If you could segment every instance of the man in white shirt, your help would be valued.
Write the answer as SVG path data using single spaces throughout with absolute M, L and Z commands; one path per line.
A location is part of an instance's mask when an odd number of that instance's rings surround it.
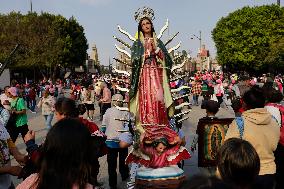
M 109 181 L 109 185 L 111 189 L 116 189 L 117 187 L 117 174 L 116 170 L 117 166 L 117 159 L 119 156 L 119 171 L 121 175 L 123 181 L 127 179 L 129 176 L 129 169 L 127 165 L 125 164 L 125 160 L 128 154 L 128 148 L 120 148 L 120 132 L 126 130 L 124 126 L 124 122 L 119 120 L 123 120 L 128 118 L 128 112 L 119 110 L 114 106 L 118 106 L 122 107 L 122 104 L 123 96 L 119 94 L 117 94 L 112 97 L 112 102 L 113 106 L 111 108 L 107 109 L 104 115 L 103 114 L 102 129 L 104 130 L 107 137 L 106 144 L 108 148 L 107 160 L 108 166 Z

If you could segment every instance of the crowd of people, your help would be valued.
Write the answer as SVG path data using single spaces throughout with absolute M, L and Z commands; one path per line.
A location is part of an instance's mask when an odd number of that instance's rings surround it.
M 117 160 L 119 156 L 119 171 L 123 181 L 128 181 L 128 188 L 134 187 L 135 177 L 135 170 L 139 165 L 133 163 L 130 167 L 124 163 L 130 147 L 133 143 L 133 129 L 129 120 L 133 119 L 130 113 L 119 109 L 126 106 L 129 98 L 127 92 L 118 91 L 116 86 L 128 87 L 128 77 L 112 77 L 107 75 L 92 77 L 92 83 L 86 86 L 71 81 L 69 90 L 65 82 L 58 80 L 55 84 L 45 81 L 38 85 L 31 84 L 7 86 L 1 95 L 0 120 L 1 162 L 0 173 L 0 188 L 14 188 L 9 175 L 15 175 L 26 179 L 16 188 L 85 188 L 100 187 L 101 183 L 97 179 L 99 168 L 98 158 L 107 155 L 109 182 L 110 188 L 117 188 Z M 189 86 L 193 105 L 201 104 L 201 108 L 206 110 L 207 118 L 214 118 L 220 107 L 234 110 L 235 116 L 226 133 L 225 141 L 217 152 L 217 164 L 210 168 L 210 177 L 203 175 L 184 182 L 182 188 L 197 188 L 207 184 L 209 189 L 218 186 L 222 188 L 283 188 L 284 134 L 283 130 L 284 116 L 284 107 L 281 103 L 283 99 L 283 81 L 281 76 L 263 75 L 259 77 L 249 77 L 248 75 L 224 74 L 220 72 L 211 72 L 203 71 L 171 83 L 172 87 L 181 83 Z M 27 111 L 36 112 L 39 107 L 45 121 L 45 126 L 48 131 L 45 141 L 40 145 L 35 144 L 35 132 L 29 129 Z M 28 156 L 20 153 L 15 143 L 20 133 L 27 147 Z M 14 156 L 19 165 L 12 167 L 10 156 Z M 94 111 L 96 107 L 100 108 L 99 119 L 95 119 Z M 185 142 L 184 136 L 188 133 L 178 133 Z M 102 119 L 101 127 L 97 126 L 95 122 L 99 123 Z M 52 126 L 53 116 L 57 122 Z M 70 91 L 70 94 L 64 94 L 64 91 Z M 202 95 L 202 101 L 198 97 Z M 39 91 L 37 86 L 41 86 Z M 184 94 L 184 90 L 179 93 Z
M 217 175 L 225 181 L 236 188 L 283 188 L 283 141 L 283 110 L 282 99 L 283 101 L 282 78 L 280 75 L 273 78 L 273 76 L 264 74 L 260 77 L 256 78 L 245 75 L 239 77 L 234 74 L 229 77 L 225 75 L 221 75 L 215 79 L 215 84 L 213 84 L 214 92 L 208 95 L 207 100 L 204 100 L 201 108 L 206 109 L 207 116 L 201 120 L 207 119 L 208 124 L 212 120 L 216 119 L 216 115 L 221 105 L 225 108 L 232 108 L 235 113 L 235 118 L 226 130 L 224 139 L 225 143 L 220 148 L 215 151 L 219 154 L 216 164 L 206 167 L 202 166 L 206 171 L 207 175 Z M 248 146 L 237 154 L 234 154 L 241 149 L 241 144 L 237 142 L 237 138 L 248 143 L 252 149 L 249 153 Z M 202 85 L 209 83 L 208 87 L 213 79 L 205 79 L 206 73 L 202 73 Z M 228 152 L 222 151 L 229 142 L 233 143 L 227 149 Z M 196 80 L 198 81 L 200 77 L 197 74 Z M 215 123 L 211 128 L 217 128 Z M 199 134 L 203 132 L 197 128 Z M 212 141 L 209 138 L 208 142 Z M 204 87 L 199 86 L 200 89 Z

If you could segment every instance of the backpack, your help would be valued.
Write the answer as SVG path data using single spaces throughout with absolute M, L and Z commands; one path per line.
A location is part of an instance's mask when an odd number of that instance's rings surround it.
M 280 131 L 280 139 L 279 143 L 283 146 L 284 146 L 284 106 L 280 104 L 273 103 L 269 103 L 265 106 L 272 106 L 278 108 L 280 112 L 281 118 L 281 122 L 280 126 L 281 124 Z
M 208 90 L 208 86 L 205 82 L 203 85 L 202 83 L 202 91 L 203 91 L 207 92 Z

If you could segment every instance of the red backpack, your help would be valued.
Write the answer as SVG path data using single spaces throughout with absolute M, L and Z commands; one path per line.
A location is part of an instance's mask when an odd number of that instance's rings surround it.
M 284 106 L 280 104 L 273 103 L 269 103 L 265 106 L 272 106 L 278 108 L 280 112 L 281 117 L 281 121 L 280 134 L 280 139 L 279 143 L 283 146 L 284 146 Z

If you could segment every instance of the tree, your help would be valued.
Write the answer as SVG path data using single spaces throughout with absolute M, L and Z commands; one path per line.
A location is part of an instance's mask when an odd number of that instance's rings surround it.
M 278 41 L 277 41 L 270 46 L 270 50 L 265 60 L 265 62 L 269 63 L 269 65 L 273 65 L 273 67 L 275 67 L 276 72 L 278 72 L 284 70 L 284 37 L 283 37 Z
M 3 62 L 8 56 L 10 51 L 14 48 L 17 43 L 19 39 L 18 35 L 16 34 L 19 34 L 18 25 L 19 27 L 19 20 L 20 20 L 22 15 L 21 15 L 18 13 L 13 12 L 8 15 L 0 15 L 0 26 L 1 24 L 0 31 L 0 61 Z
M 260 72 L 268 68 L 274 68 L 276 62 L 270 61 L 266 58 L 271 52 L 273 44 L 274 44 L 282 38 L 284 34 L 284 9 L 276 5 L 264 5 L 266 6 L 252 7 L 245 7 L 230 14 L 226 17 L 220 19 L 212 32 L 212 36 L 217 48 L 217 56 L 218 62 L 222 65 L 226 65 L 227 68 L 237 70 L 243 70 L 251 72 L 259 71 Z
M 84 30 L 82 26 L 78 25 L 78 24 L 74 17 L 72 17 L 68 20 L 62 17 L 59 17 L 54 23 L 56 26 L 58 33 L 61 37 L 61 42 L 63 46 L 61 57 L 65 61 L 61 62 L 65 65 L 70 65 L 77 66 L 82 65 L 82 60 L 84 60 L 85 62 L 86 56 L 86 51 L 88 47 L 86 38 L 85 37 Z
M 33 12 L 26 15 L 22 15 L 19 13 L 12 12 L 7 15 L 0 15 L 0 61 L 3 61 L 7 57 L 9 52 L 13 49 L 16 44 L 20 43 L 20 49 L 16 56 L 13 59 L 13 63 L 9 66 L 12 68 L 29 68 L 38 69 L 43 73 L 50 76 L 52 73 L 56 73 L 56 69 L 59 65 L 68 68 L 73 68 L 77 66 L 85 64 L 85 57 L 88 46 L 83 27 L 72 17 L 68 20 L 60 15 L 54 15 L 47 13 L 42 13 L 39 15 Z

